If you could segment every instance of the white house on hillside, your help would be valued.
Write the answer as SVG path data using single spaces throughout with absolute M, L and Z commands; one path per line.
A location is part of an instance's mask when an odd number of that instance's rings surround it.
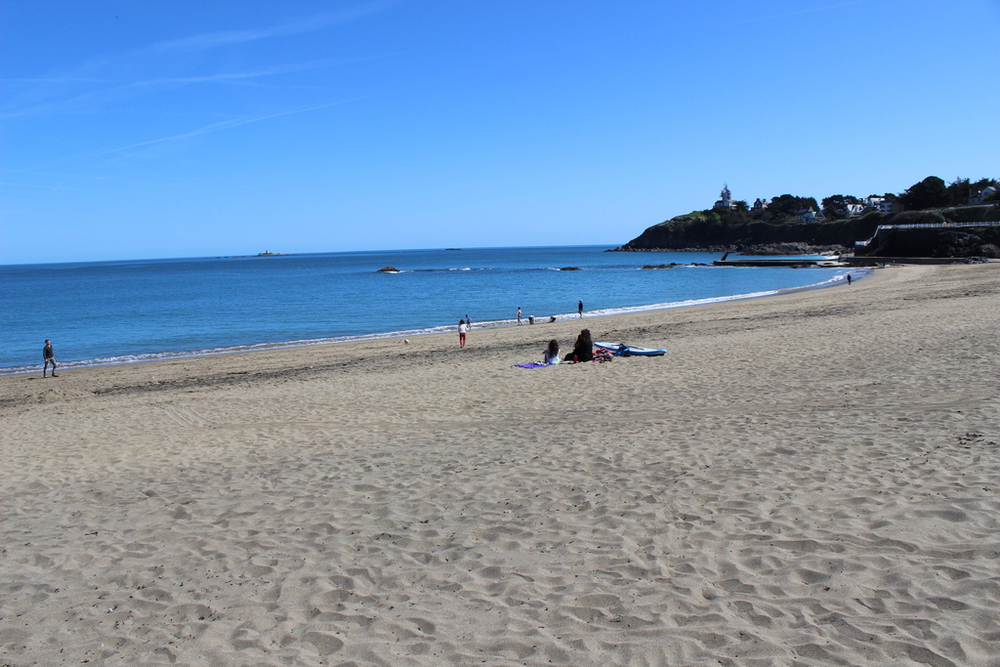
M 810 207 L 809 208 L 798 211 L 796 215 L 797 220 L 804 222 L 821 221 L 826 219 L 821 211 L 816 211 L 814 208 Z
M 884 213 L 892 213 L 900 211 L 902 207 L 897 199 L 891 199 L 884 197 L 868 197 L 864 202 L 868 208 Z
M 982 203 L 984 199 L 985 199 L 997 191 L 997 188 L 993 186 L 988 186 L 969 198 L 969 204 L 974 205 Z

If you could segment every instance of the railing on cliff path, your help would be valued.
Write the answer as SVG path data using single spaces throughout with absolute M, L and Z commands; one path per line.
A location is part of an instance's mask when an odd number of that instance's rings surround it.
M 905 229 L 932 228 L 949 228 L 972 227 L 983 227 L 1000 225 L 1000 222 L 946 222 L 944 223 L 924 223 L 879 225 L 876 229 L 872 237 L 864 241 L 855 241 L 855 247 L 866 247 L 873 242 L 878 235 L 884 230 Z

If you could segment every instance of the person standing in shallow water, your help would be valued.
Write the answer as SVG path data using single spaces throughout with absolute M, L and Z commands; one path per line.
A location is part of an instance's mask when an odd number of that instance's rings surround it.
M 465 320 L 461 319 L 458 326 L 459 335 L 460 347 L 464 348 L 466 341 L 466 335 L 468 330 L 468 326 Z
M 520 307 L 518 307 L 517 312 L 517 325 L 522 325 L 522 311 Z
M 583 311 L 584 310 L 582 301 L 581 299 L 578 303 L 578 313 L 580 318 L 582 319 Z
M 54 351 L 50 340 L 46 339 L 43 349 L 43 378 L 46 377 L 46 373 L 49 365 L 51 362 L 52 370 L 52 377 L 58 377 L 56 373 L 56 361 L 54 355 Z

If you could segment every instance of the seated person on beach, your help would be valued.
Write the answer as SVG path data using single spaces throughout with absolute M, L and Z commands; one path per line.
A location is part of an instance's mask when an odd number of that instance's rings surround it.
M 583 329 L 577 339 L 572 352 L 566 355 L 564 361 L 569 361 L 588 362 L 593 360 L 593 343 L 589 329 Z
M 543 361 L 547 364 L 556 364 L 560 363 L 560 350 L 558 342 L 553 339 L 549 343 L 543 354 Z

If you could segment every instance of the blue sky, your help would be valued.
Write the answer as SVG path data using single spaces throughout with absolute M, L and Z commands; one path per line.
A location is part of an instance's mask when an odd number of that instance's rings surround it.
M 999 0 L 910 1 L 868 0 L 545 1 L 173 1 L 169 2 L 0 0 L 0 264 L 21 263 L 415 248 L 625 243 L 654 223 L 712 204 L 726 183 L 736 198 L 899 192 L 925 177 L 1000 177 L 1000 86 L 996 84 Z

